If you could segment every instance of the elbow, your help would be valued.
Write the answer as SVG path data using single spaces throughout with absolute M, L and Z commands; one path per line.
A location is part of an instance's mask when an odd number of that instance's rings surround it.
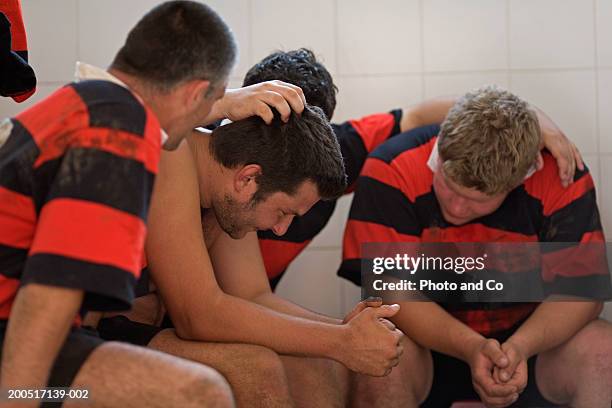
M 218 297 L 210 297 L 211 301 L 205 302 L 201 299 L 197 307 L 187 307 L 177 313 L 170 314 L 177 337 L 183 340 L 190 341 L 215 341 L 219 340 L 215 336 L 215 328 L 222 327 L 223 323 L 219 313 L 213 311 L 221 310 L 218 304 Z

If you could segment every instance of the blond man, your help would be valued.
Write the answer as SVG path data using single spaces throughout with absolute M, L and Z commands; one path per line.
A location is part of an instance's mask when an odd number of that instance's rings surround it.
M 390 140 L 370 155 L 359 180 L 345 233 L 343 262 L 338 274 L 360 285 L 361 243 L 374 242 L 604 242 L 595 198 L 593 181 L 587 169 L 577 172 L 571 185 L 563 189 L 552 156 L 544 151 L 542 168 L 535 172 L 541 136 L 537 116 L 527 103 L 510 93 L 495 87 L 485 87 L 460 97 L 441 126 L 418 129 Z M 490 407 L 535 406 L 609 407 L 612 399 L 612 324 L 597 318 L 602 308 L 601 301 L 579 302 L 489 303 L 401 302 L 400 312 L 391 320 L 413 340 L 404 347 L 406 360 L 413 364 L 404 366 L 409 406 L 449 407 L 454 401 L 480 399 Z M 568 269 L 574 282 L 587 279 L 593 287 L 609 287 L 608 275 L 591 275 L 577 267 Z M 391 375 L 401 378 L 401 368 Z

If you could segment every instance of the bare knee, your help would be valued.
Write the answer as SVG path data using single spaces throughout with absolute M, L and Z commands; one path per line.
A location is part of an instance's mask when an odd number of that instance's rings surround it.
M 590 323 L 581 330 L 576 336 L 577 343 L 574 348 L 578 350 L 580 361 L 580 365 L 599 378 L 606 379 L 612 382 L 612 324 L 604 320 L 599 319 Z
M 353 406 L 370 405 L 385 406 L 385 396 L 392 396 L 391 404 L 394 400 L 403 406 L 415 406 L 425 400 L 430 390 L 433 379 L 433 365 L 430 352 L 405 336 L 402 341 L 403 351 L 399 363 L 388 376 L 380 378 L 361 375 L 355 375 L 353 379 Z M 356 398 L 363 399 L 368 399 L 368 403 L 362 404 L 355 400 Z
M 234 406 L 234 401 L 231 389 L 225 378 L 215 370 L 209 367 L 203 365 L 199 365 L 190 370 L 190 375 L 183 381 L 181 386 L 177 389 L 177 393 L 181 393 L 186 405 L 181 405 L 189 408 L 191 407 L 229 408 Z
M 431 388 L 433 380 L 433 363 L 430 351 L 417 344 L 407 336 L 403 337 L 403 353 L 400 359 L 400 363 L 396 368 L 400 377 L 402 381 L 410 387 L 410 391 L 418 403 L 423 402 L 427 397 Z
M 267 379 L 284 378 L 285 374 L 282 362 L 278 354 L 272 350 L 265 347 L 254 345 L 243 345 L 241 351 L 241 358 L 243 362 L 243 366 L 240 371 L 244 372 L 245 370 L 249 372 Z

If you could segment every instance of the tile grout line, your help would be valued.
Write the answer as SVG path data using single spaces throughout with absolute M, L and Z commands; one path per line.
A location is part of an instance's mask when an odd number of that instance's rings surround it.
M 426 97 L 426 86 L 425 63 L 425 26 L 424 28 L 425 21 L 424 0 L 419 0 L 418 3 L 419 10 L 420 28 L 420 65 L 421 87 L 421 101 L 424 101 Z
M 507 65 L 506 76 L 508 89 L 512 91 L 512 78 L 511 69 L 512 65 L 511 60 L 511 42 L 510 38 L 511 32 L 511 19 L 510 15 L 511 11 L 510 0 L 506 0 L 506 17 L 505 21 L 506 25 L 506 43 L 507 61 Z
M 76 17 L 75 15 L 76 23 L 76 39 L 75 43 L 76 47 L 75 54 L 78 62 L 79 61 L 81 60 L 80 49 L 80 30 L 81 26 L 80 15 L 80 2 L 81 1 L 77 0 L 75 2 L 75 9 Z M 74 63 L 76 64 L 76 60 Z
M 598 47 L 598 36 L 597 31 L 598 27 L 597 22 L 597 13 L 598 9 L 597 4 L 597 0 L 592 0 L 593 22 L 594 59 L 595 70 L 594 71 L 595 79 L 595 128 L 596 138 L 597 160 L 598 171 L 597 178 L 600 183 L 602 179 L 601 140 L 601 136 L 599 96 L 599 71 L 598 62 L 599 58 Z M 601 183 L 598 187 L 601 189 Z

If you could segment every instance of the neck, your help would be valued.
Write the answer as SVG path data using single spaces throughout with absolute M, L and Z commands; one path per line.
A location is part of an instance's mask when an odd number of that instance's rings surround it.
M 204 208 L 212 208 L 213 197 L 216 193 L 216 187 L 222 183 L 227 172 L 222 165 L 215 160 L 210 151 L 210 131 L 194 130 L 186 139 L 188 143 L 194 159 L 198 178 L 198 185 L 200 193 L 200 205 Z

